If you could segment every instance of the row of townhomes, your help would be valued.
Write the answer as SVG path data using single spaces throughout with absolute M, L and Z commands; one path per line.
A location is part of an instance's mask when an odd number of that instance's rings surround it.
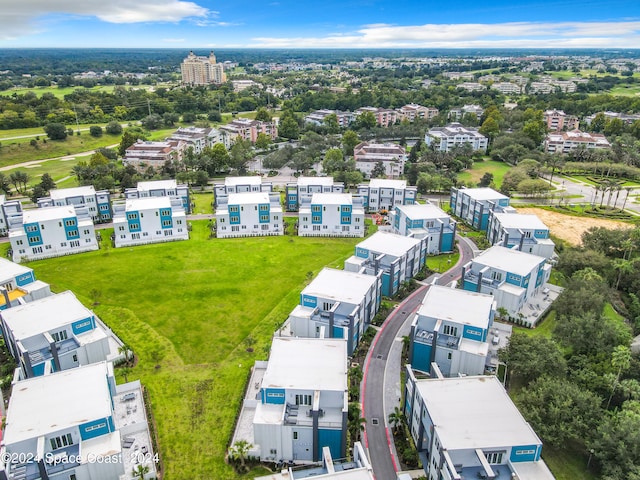
M 515 406 L 495 373 L 499 365 L 498 350 L 507 345 L 512 326 L 495 321 L 499 315 L 519 320 L 532 327 L 557 296 L 559 289 L 547 284 L 551 267 L 547 261 L 553 257 L 553 245 L 546 226 L 535 216 L 518 214 L 509 205 L 509 199 L 490 189 L 453 189 L 451 193 L 451 211 L 465 223 L 479 230 L 485 230 L 491 246 L 461 268 L 461 287 L 431 285 L 411 322 L 410 341 L 403 408 L 409 428 L 429 480 L 477 478 L 517 478 L 521 480 L 550 480 L 554 478 L 541 457 L 542 442 Z
M 138 381 L 115 385 L 113 361 L 123 361 L 122 343 L 94 313 L 81 304 L 72 292 L 52 293 L 48 284 L 36 279 L 33 270 L 0 258 L 0 276 L 2 284 L 3 302 L 0 308 L 0 323 L 7 348 L 17 365 L 13 378 L 0 447 L 0 479 L 31 480 L 52 478 L 78 480 L 129 479 L 133 470 L 142 465 L 148 479 L 157 477 L 156 465 L 142 393 L 142 386 Z
M 186 215 L 190 207 L 188 186 L 178 185 L 174 179 L 162 181 L 140 182 L 137 187 L 125 190 L 125 201 L 112 201 L 109 193 L 104 191 L 96 192 L 92 186 L 51 190 L 49 197 L 37 199 L 37 208 L 23 210 L 20 201 L 7 201 L 1 197 L 3 231 L 9 238 L 11 245 L 11 255 L 14 262 L 28 261 L 97 250 L 99 246 L 94 223 L 112 221 L 114 225 L 114 245 L 119 247 L 173 240 L 188 239 Z

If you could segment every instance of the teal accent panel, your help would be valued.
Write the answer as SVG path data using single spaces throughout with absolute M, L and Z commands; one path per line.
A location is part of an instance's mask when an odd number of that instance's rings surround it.
M 83 333 L 95 329 L 95 320 L 93 317 L 89 317 L 72 323 L 72 330 L 75 335 Z
M 430 367 L 432 351 L 432 346 L 423 343 L 415 342 L 412 338 L 413 346 L 413 353 L 411 366 L 415 369 L 425 372 L 430 372 Z
M 28 242 L 30 246 L 41 245 L 43 244 L 42 237 L 39 224 L 37 223 L 32 223 L 28 224 L 24 224 L 24 227 Z
M 448 232 L 450 233 L 442 233 L 441 250 L 443 252 L 449 252 L 454 250 L 454 237 L 453 232 Z
M 465 325 L 463 329 L 463 335 L 462 333 L 463 338 L 464 338 L 480 342 L 484 342 L 486 339 L 486 329 Z
M 82 440 L 86 440 L 98 437 L 112 432 L 111 427 L 113 425 L 113 421 L 108 417 L 100 419 L 85 423 L 78 426 L 80 434 Z
M 507 273 L 506 278 L 506 283 L 511 284 L 517 286 L 521 286 L 522 282 L 522 277 L 518 275 L 510 273 Z
M 80 238 L 78 224 L 77 219 L 73 217 L 65 218 L 62 219 L 65 232 L 67 240 L 71 240 Z
M 522 446 L 512 446 L 510 456 L 510 461 L 515 463 L 522 462 L 527 462 L 536 461 L 540 455 L 541 445 L 526 445 Z
M 301 305 L 304 306 L 313 308 L 317 307 L 317 297 L 301 294 Z
M 341 338 L 339 339 L 345 338 L 345 329 L 344 327 L 334 326 L 333 329 L 333 338 Z
M 343 458 L 345 452 L 343 452 L 341 447 L 342 439 L 342 431 L 340 430 L 318 429 L 318 443 L 316 452 L 319 458 L 322 458 L 322 448 L 326 446 L 329 447 L 332 458 L 336 459 Z
M 391 284 L 390 280 L 390 276 L 388 272 L 384 272 L 382 276 L 382 294 L 386 296 L 391 296 L 396 292 L 392 292 L 390 284 Z
M 547 230 L 535 230 L 534 233 L 534 237 L 540 239 L 545 239 L 549 237 L 549 231 Z
M 369 256 L 369 250 L 361 247 L 356 247 L 356 255 L 357 257 L 367 259 Z
M 35 277 L 33 273 L 33 271 L 26 273 L 15 277 L 16 285 L 19 286 L 23 286 L 31 283 L 35 281 Z
M 272 404 L 285 404 L 285 389 L 273 388 L 262 389 L 263 399 L 263 403 Z
M 477 284 L 467 280 L 464 280 L 463 287 L 464 290 L 475 292 L 477 291 Z
M 40 376 L 44 375 L 44 370 L 45 362 L 34 365 L 32 365 L 33 375 L 36 376 Z

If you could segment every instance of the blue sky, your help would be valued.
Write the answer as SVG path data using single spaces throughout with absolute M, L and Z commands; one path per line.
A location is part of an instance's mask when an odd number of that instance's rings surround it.
M 510 0 L 458 0 L 454 1 L 414 0 L 227 0 L 0 0 L 0 48 L 21 47 L 74 47 L 201 48 L 243 47 L 254 48 L 502 48 L 539 48 L 550 47 L 573 48 L 640 48 L 640 0 L 583 1 L 573 0 Z

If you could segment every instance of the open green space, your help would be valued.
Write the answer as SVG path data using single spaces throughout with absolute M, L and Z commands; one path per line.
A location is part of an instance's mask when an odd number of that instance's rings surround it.
M 237 477 L 223 460 L 236 414 L 239 410 L 244 386 L 254 361 L 266 359 L 272 334 L 299 301 L 299 294 L 306 284 L 308 271 L 316 275 L 323 266 L 340 267 L 361 239 L 302 238 L 289 236 L 229 239 L 209 239 L 208 221 L 192 221 L 191 239 L 187 241 L 114 249 L 104 240 L 100 251 L 38 261 L 29 263 L 38 278 L 51 284 L 55 293 L 70 289 L 88 306 L 93 309 L 136 354 L 138 361 L 127 380 L 140 379 L 149 393 L 159 439 L 165 479 L 228 479 Z M 105 239 L 110 235 L 108 229 L 102 232 Z M 242 478 L 253 478 L 254 472 Z
M 195 193 L 191 196 L 191 200 L 195 205 L 192 212 L 194 214 L 213 214 L 213 209 L 212 204 L 214 199 L 213 192 L 209 191 L 199 193 Z
M 636 84 L 631 85 L 618 85 L 610 89 L 609 93 L 613 95 L 626 96 L 640 96 L 640 85 Z
M 433 256 L 428 256 L 426 260 L 427 267 L 431 270 L 437 272 L 443 272 L 449 269 L 454 266 L 458 262 L 460 255 L 458 251 L 454 253 L 448 254 L 444 254 Z
M 72 93 L 76 90 L 88 90 L 94 92 L 105 92 L 109 93 L 113 91 L 115 87 L 114 85 L 107 85 L 103 86 L 97 86 L 89 88 L 76 86 L 70 87 L 59 88 L 56 86 L 24 88 L 16 88 L 0 92 L 0 95 L 4 96 L 21 95 L 31 92 L 35 94 L 39 97 L 46 93 L 52 94 L 58 98 L 64 98 L 64 96 Z M 132 86 L 127 85 L 126 88 L 144 89 L 149 90 L 154 87 L 148 85 Z
M 568 452 L 560 450 L 555 450 L 547 446 L 543 446 L 543 451 L 542 455 L 543 459 L 547 464 L 557 480 L 595 480 L 599 478 L 590 471 L 586 469 L 588 459 L 586 455 L 582 455 L 572 452 Z
M 471 168 L 464 171 L 458 174 L 458 182 L 470 182 L 477 185 L 485 173 L 493 173 L 493 181 L 498 189 L 502 183 L 504 175 L 511 167 L 510 165 L 501 161 L 497 161 L 485 159 L 484 161 L 474 162 Z
M 548 71 L 543 73 L 562 80 L 567 80 L 573 78 L 579 78 L 600 77 L 611 76 L 609 77 L 628 78 L 619 73 L 613 73 L 605 72 L 594 69 L 581 69 L 578 73 L 571 70 Z M 640 77 L 640 73 L 633 73 L 633 77 Z

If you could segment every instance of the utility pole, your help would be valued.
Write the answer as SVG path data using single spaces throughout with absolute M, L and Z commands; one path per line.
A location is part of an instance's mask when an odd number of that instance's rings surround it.
M 77 133 L 79 136 L 80 132 L 78 119 L 76 106 L 74 103 L 74 110 L 76 122 L 77 129 Z
M 147 98 L 148 110 L 149 115 L 151 115 L 150 100 L 148 99 Z

